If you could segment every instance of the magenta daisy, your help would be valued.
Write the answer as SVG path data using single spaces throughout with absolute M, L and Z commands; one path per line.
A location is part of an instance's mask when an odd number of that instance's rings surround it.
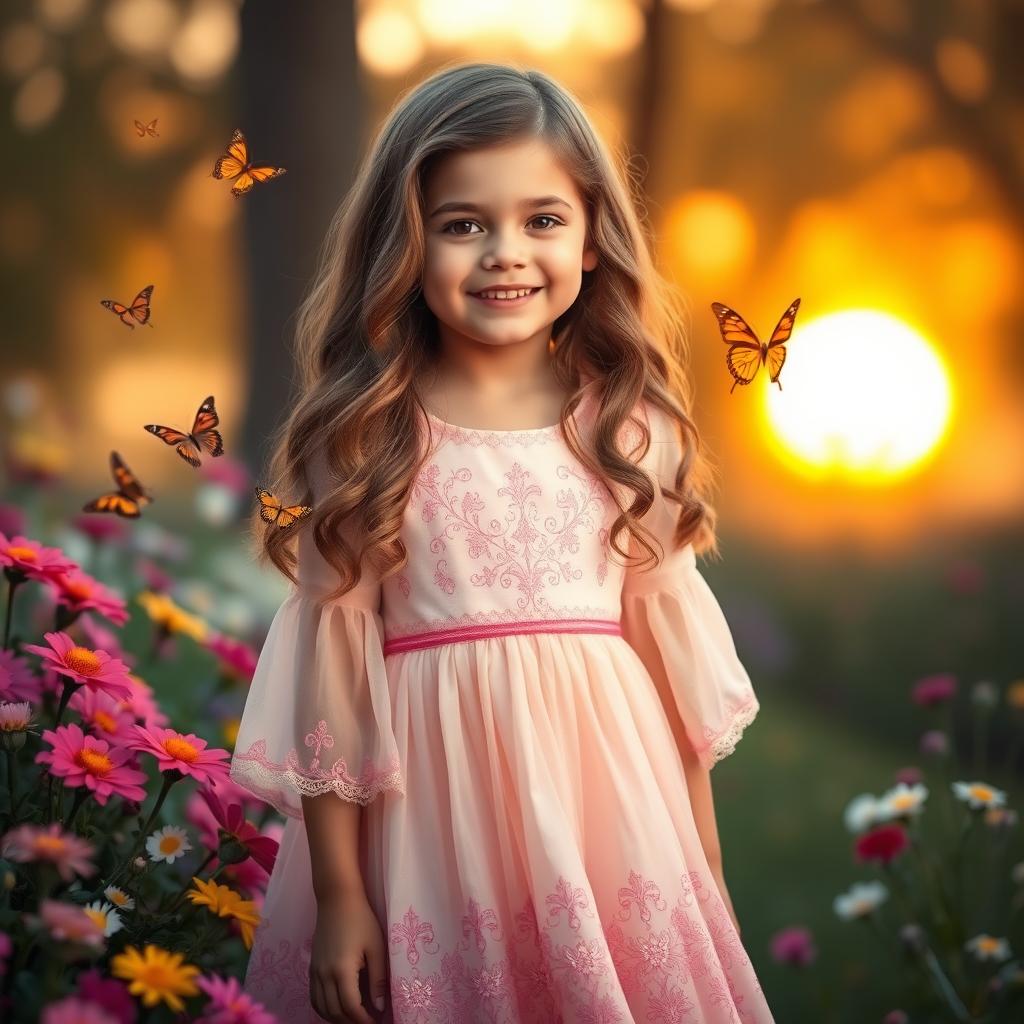
M 119 1018 L 110 1014 L 101 1007 L 75 996 L 69 996 L 47 1005 L 41 1011 L 40 1024 L 119 1024 Z
M 81 688 L 72 695 L 68 704 L 98 736 L 116 744 L 125 745 L 130 725 L 134 724 L 134 717 L 121 701 L 101 691 L 85 688 Z
M 196 983 L 210 998 L 203 1011 L 202 1024 L 275 1024 L 276 1018 L 265 1010 L 263 1006 L 242 990 L 240 983 L 235 977 L 225 979 L 214 973 L 196 978 Z
M 57 672 L 70 678 L 75 682 L 108 692 L 116 698 L 131 696 L 132 688 L 127 678 L 128 668 L 121 660 L 111 658 L 106 652 L 76 645 L 71 637 L 65 632 L 47 632 L 44 637 L 51 647 L 27 644 L 22 649 L 39 655 L 47 665 Z
M 154 691 L 142 678 L 130 672 L 128 678 L 132 688 L 132 694 L 126 698 L 122 698 L 119 702 L 119 706 L 131 712 L 135 719 L 141 720 L 148 726 L 155 725 L 164 726 L 168 724 L 169 718 L 165 713 L 161 711 L 156 701 Z
M 48 764 L 50 773 L 63 778 L 66 787 L 85 787 L 91 791 L 100 805 L 105 805 L 111 795 L 120 796 L 127 800 L 144 801 L 146 790 L 138 783 L 146 783 L 146 774 L 130 766 L 132 751 L 126 747 L 113 746 L 105 740 L 86 734 L 76 723 L 70 723 L 55 730 L 45 730 L 41 737 L 53 747 L 52 752 L 43 751 L 36 755 L 35 762 Z
M 57 574 L 73 571 L 78 568 L 77 564 L 66 556 L 59 548 L 44 546 L 38 542 L 20 535 L 10 538 L 0 532 L 0 565 L 7 570 L 18 572 L 31 579 L 47 581 Z
M 93 615 L 85 614 L 74 623 L 82 632 L 88 645 L 105 651 L 113 657 L 123 661 L 130 667 L 134 666 L 137 658 L 122 647 L 118 633 L 102 624 Z
M 80 998 L 98 1006 L 110 1014 L 121 1024 L 135 1024 L 137 1017 L 135 1003 L 125 984 L 119 980 L 107 977 L 96 967 L 77 975 L 77 993 Z
M 232 677 L 251 683 L 259 657 L 252 647 L 244 642 L 219 633 L 212 633 L 203 644 L 216 655 L 224 672 Z
M 129 742 L 132 748 L 155 756 L 161 771 L 176 770 L 185 776 L 191 776 L 201 783 L 217 782 L 227 778 L 229 751 L 218 748 L 207 749 L 207 741 L 193 734 L 182 734 L 173 729 L 153 725 L 144 727 L 137 724 L 132 727 L 136 738 Z
M 124 625 L 129 617 L 124 599 L 88 574 L 79 568 L 71 571 L 59 574 L 47 581 L 53 598 L 59 604 L 64 606 L 72 613 L 76 615 L 86 611 L 94 611 L 108 619 L 116 625 Z
M 54 864 L 63 880 L 68 883 L 77 875 L 86 877 L 95 873 L 96 868 L 90 859 L 96 852 L 95 847 L 86 840 L 64 830 L 60 822 L 54 822 L 47 826 L 25 824 L 12 828 L 0 838 L 0 853 L 8 859 L 20 862 L 48 861 Z
M 82 908 L 74 904 L 44 898 L 40 904 L 39 918 L 54 939 L 83 943 L 101 950 L 104 946 L 104 927 Z
M 10 651 L 0 651 L 0 700 L 9 701 L 27 701 L 38 703 L 41 696 L 40 680 L 30 669 L 27 663 Z
M 123 539 L 127 534 L 127 528 L 123 520 L 115 516 L 82 512 L 71 519 L 71 525 L 94 541 L 100 542 Z

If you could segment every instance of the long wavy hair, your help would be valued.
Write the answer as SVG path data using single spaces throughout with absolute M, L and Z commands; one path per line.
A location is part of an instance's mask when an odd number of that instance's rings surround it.
M 611 531 L 613 549 L 636 569 L 660 563 L 660 543 L 640 521 L 655 500 L 651 479 L 631 456 L 647 452 L 651 434 L 633 412 L 643 399 L 670 415 L 684 451 L 673 487 L 661 492 L 680 506 L 674 541 L 718 556 L 714 511 L 707 498 L 717 471 L 705 454 L 691 414 L 692 388 L 686 374 L 685 301 L 655 267 L 641 191 L 626 160 L 600 140 L 578 100 L 547 74 L 503 64 L 461 63 L 443 68 L 403 95 L 384 122 L 329 227 L 312 286 L 298 313 L 295 350 L 299 373 L 290 415 L 274 436 L 266 479 L 270 490 L 290 503 L 313 503 L 310 469 L 314 456 L 326 461 L 329 479 L 310 514 L 286 530 L 264 524 L 255 510 L 249 532 L 252 551 L 265 566 L 269 560 L 296 585 L 294 540 L 299 529 L 312 529 L 316 547 L 342 580 L 330 598 L 340 597 L 359 582 L 364 556 L 384 578 L 405 566 L 409 558 L 400 536 L 403 513 L 416 474 L 428 455 L 418 441 L 429 420 L 416 388 L 440 350 L 436 318 L 424 302 L 420 284 L 425 251 L 423 183 L 432 165 L 445 154 L 540 137 L 550 146 L 585 198 L 588 240 L 598 250 L 597 268 L 584 274 L 579 296 L 552 326 L 553 371 L 568 396 L 561 413 L 562 431 L 573 454 L 605 483 L 619 511 Z M 589 439 L 580 438 L 571 417 L 589 387 L 594 389 L 596 413 Z M 625 528 L 647 555 L 638 565 L 617 539 Z M 642 442 L 627 455 L 618 449 L 627 422 Z

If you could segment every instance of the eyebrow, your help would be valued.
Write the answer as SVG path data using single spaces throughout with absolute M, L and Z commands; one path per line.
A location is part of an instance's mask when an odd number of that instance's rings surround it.
M 443 204 L 438 207 L 429 215 L 431 219 L 443 213 L 460 212 L 464 211 L 479 212 L 484 208 L 480 205 L 463 201 L 452 201 Z M 563 199 L 555 195 L 549 195 L 530 199 L 523 200 L 520 205 L 529 208 L 535 208 L 552 205 L 562 205 L 572 210 L 572 206 Z

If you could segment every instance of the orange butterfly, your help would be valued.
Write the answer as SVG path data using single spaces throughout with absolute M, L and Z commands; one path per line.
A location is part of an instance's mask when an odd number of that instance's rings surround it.
M 115 300 L 105 299 L 100 301 L 101 305 L 118 315 L 122 323 L 133 329 L 135 325 L 134 321 L 141 325 L 148 323 L 150 316 L 150 298 L 155 285 L 151 284 L 142 289 L 136 296 L 131 304 L 127 306 Z
M 136 119 L 134 121 L 134 125 L 139 137 L 152 136 L 158 136 L 159 134 L 156 129 L 158 118 L 154 118 L 151 122 L 145 124 Z
M 214 397 L 211 395 L 205 399 L 197 412 L 191 431 L 187 434 L 169 427 L 153 424 L 145 425 L 144 429 L 157 436 L 167 444 L 175 446 L 179 456 L 195 468 L 200 466 L 201 462 L 198 456 L 205 447 L 213 458 L 224 454 L 222 435 L 215 429 L 220 422 L 214 406 Z
M 730 347 L 726 356 L 728 369 L 734 378 L 731 394 L 737 384 L 745 385 L 751 383 L 762 363 L 766 365 L 772 382 L 781 384 L 778 379 L 786 357 L 785 342 L 789 339 L 801 300 L 797 297 L 781 317 L 767 344 L 761 343 L 756 334 L 735 310 L 719 302 L 713 302 L 711 306 L 716 316 L 723 339 Z
M 217 179 L 233 179 L 235 183 L 231 189 L 232 195 L 239 197 L 250 191 L 255 182 L 265 182 L 287 173 L 285 168 L 266 165 L 255 165 L 250 162 L 246 140 L 242 132 L 236 129 L 233 133 L 225 155 L 218 158 L 211 176 Z
M 151 502 L 152 498 L 144 489 L 139 481 L 126 465 L 116 451 L 110 453 L 110 463 L 111 473 L 117 487 L 116 492 L 103 494 L 83 506 L 83 512 L 105 512 L 114 513 L 127 518 L 138 518 L 142 507 Z
M 279 499 L 272 493 L 262 488 L 256 487 L 255 492 L 260 501 L 260 514 L 262 519 L 269 524 L 277 523 L 282 528 L 287 528 L 294 522 L 311 513 L 312 507 L 299 505 L 293 506 L 283 506 Z

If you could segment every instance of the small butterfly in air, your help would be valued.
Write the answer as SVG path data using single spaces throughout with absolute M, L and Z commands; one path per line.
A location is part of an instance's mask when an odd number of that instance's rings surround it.
M 225 154 L 217 159 L 212 175 L 216 179 L 234 179 L 231 191 L 234 196 L 239 197 L 250 191 L 255 182 L 265 182 L 282 175 L 286 173 L 286 168 L 254 164 L 250 162 L 246 140 L 242 132 L 236 129 L 233 133 Z
M 139 518 L 141 508 L 154 499 L 146 492 L 137 478 L 126 465 L 116 451 L 111 451 L 110 456 L 110 467 L 112 476 L 117 487 L 116 492 L 103 494 L 83 506 L 83 512 L 104 512 L 113 513 L 128 518 Z
M 215 429 L 220 422 L 214 406 L 214 397 L 211 395 L 205 399 L 197 412 L 191 431 L 187 434 L 169 427 L 153 424 L 145 425 L 144 429 L 152 433 L 169 445 L 176 446 L 176 450 L 180 457 L 197 469 L 202 464 L 198 456 L 205 447 L 213 458 L 224 454 L 222 435 Z
M 134 121 L 135 128 L 139 137 L 144 137 L 147 135 L 154 137 L 160 135 L 156 130 L 158 118 L 156 118 L 145 124 L 136 119 Z
M 269 524 L 277 523 L 281 528 L 286 528 L 296 521 L 311 513 L 312 508 L 308 506 L 297 505 L 293 506 L 284 506 L 276 496 L 266 489 L 256 487 L 255 492 L 260 502 L 260 517 Z
M 100 300 L 101 305 L 115 313 L 127 327 L 134 329 L 136 323 L 143 325 L 149 323 L 150 313 L 150 298 L 154 288 L 152 284 L 142 289 L 133 300 L 130 305 L 125 305 L 115 300 L 108 299 Z
M 796 298 L 780 319 L 767 343 L 762 343 L 740 314 L 728 306 L 715 301 L 711 305 L 716 316 L 723 339 L 730 347 L 726 356 L 728 368 L 734 379 L 730 395 L 738 383 L 744 385 L 751 383 L 762 363 L 766 365 L 772 382 L 781 384 L 778 379 L 786 357 L 785 342 L 789 339 L 801 300 Z

